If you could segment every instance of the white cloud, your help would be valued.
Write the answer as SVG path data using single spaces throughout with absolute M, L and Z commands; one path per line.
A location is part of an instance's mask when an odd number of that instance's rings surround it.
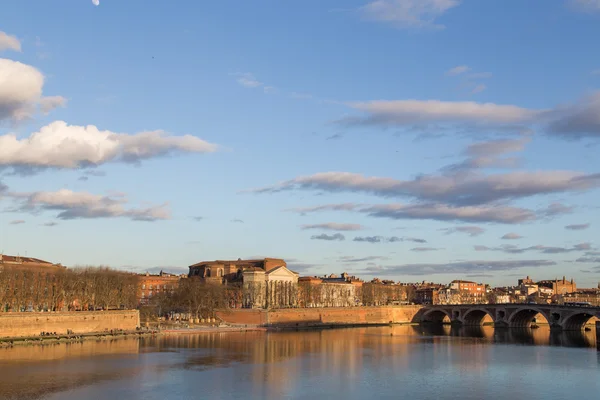
M 236 81 L 241 85 L 248 88 L 254 88 L 259 87 L 263 85 L 263 83 L 256 79 L 255 76 L 251 73 L 235 73 L 234 76 L 236 76 Z
M 525 137 L 526 138 L 493 140 L 475 143 L 468 146 L 464 153 L 468 157 L 463 162 L 444 167 L 444 170 L 451 171 L 461 171 L 473 169 L 490 168 L 513 168 L 519 166 L 521 160 L 517 157 L 504 157 L 507 154 L 523 151 L 531 138 Z
M 417 123 L 465 123 L 494 124 L 508 124 L 533 122 L 543 111 L 531 110 L 512 105 L 502 105 L 491 103 L 463 102 L 454 102 L 435 100 L 412 100 L 397 100 L 387 101 L 383 100 L 364 102 L 349 103 L 349 107 L 368 113 L 367 118 L 347 118 L 339 122 L 354 124 L 366 124 L 405 125 Z
M 314 224 L 306 225 L 302 225 L 301 228 L 305 230 L 308 229 L 322 229 L 326 230 L 345 231 L 353 231 L 360 230 L 364 228 L 361 224 L 353 224 L 337 223 L 329 222 L 331 223 Z
M 487 89 L 487 86 L 484 84 L 477 84 L 471 91 L 472 94 L 476 94 L 482 92 Z
M 42 98 L 42 91 L 44 83 L 44 75 L 34 67 L 12 60 L 0 58 L 0 120 L 9 119 L 15 121 L 20 121 L 31 117 L 40 105 L 47 111 L 51 109 L 53 105 L 59 105 L 64 104 L 64 99 L 58 96 L 46 98 Z
M 338 204 L 330 204 L 320 205 L 308 207 L 304 207 L 288 209 L 284 210 L 285 211 L 297 212 L 298 213 L 304 215 L 308 213 L 324 211 L 352 211 L 356 209 L 361 206 L 359 204 L 351 203 L 342 203 Z
M 476 260 L 463 261 L 450 263 L 432 264 L 407 264 L 392 266 L 378 267 L 374 269 L 367 268 L 364 272 L 368 274 L 374 272 L 381 276 L 415 275 L 452 274 L 450 275 L 490 272 L 500 272 L 513 270 L 523 268 L 543 267 L 556 265 L 556 262 L 547 260 Z
M 482 228 L 477 226 L 459 226 L 461 227 L 447 228 L 441 229 L 444 231 L 448 234 L 457 233 L 465 233 L 473 237 L 478 236 L 484 233 L 485 229 Z
M 360 210 L 373 217 L 377 217 L 395 219 L 423 219 L 443 221 L 482 222 L 490 222 L 512 224 L 535 220 L 535 214 L 529 210 L 521 208 L 506 206 L 467 206 L 459 207 L 442 204 L 417 204 L 413 205 L 397 204 L 385 204 L 383 205 L 376 205 Z
M 501 239 L 508 240 L 515 240 L 523 238 L 524 237 L 516 233 L 511 233 L 513 232 L 509 233 L 508 233 L 502 236 Z
M 24 224 L 27 221 L 23 220 L 13 220 L 9 222 L 9 224 L 14 225 Z
M 204 153 L 216 151 L 217 146 L 191 135 L 177 136 L 170 136 L 162 131 L 141 132 L 133 135 L 100 130 L 94 125 L 82 126 L 70 125 L 62 121 L 55 121 L 26 138 L 20 139 L 14 134 L 7 134 L 0 137 L 0 167 L 11 167 L 15 169 L 60 168 L 75 168 L 89 166 L 95 166 L 115 161 L 130 162 L 135 162 L 176 152 Z
M 570 4 L 574 6 L 575 8 L 580 10 L 582 11 L 591 12 L 600 11 L 600 0 L 569 0 Z
M 584 224 L 574 224 L 565 226 L 565 229 L 572 230 L 583 230 L 588 229 L 591 225 L 590 223 L 586 223 Z
M 422 201 L 446 203 L 458 205 L 467 205 L 491 203 L 496 201 L 523 198 L 543 194 L 582 191 L 600 187 L 600 174 L 587 174 L 571 171 L 521 171 L 508 173 L 487 175 L 475 172 L 464 174 L 460 173 L 449 175 L 423 175 L 411 180 L 400 180 L 382 177 L 371 177 L 349 172 L 325 172 L 299 177 L 271 186 L 254 190 L 255 193 L 271 193 L 289 190 L 317 190 L 329 192 L 351 192 L 368 193 L 383 197 L 410 197 Z
M 513 105 L 502 105 L 491 103 L 459 102 L 436 100 L 378 100 L 362 102 L 347 102 L 346 105 L 367 115 L 351 116 L 338 120 L 337 123 L 345 125 L 370 125 L 399 126 L 407 128 L 413 128 L 429 124 L 438 124 L 439 129 L 446 127 L 484 128 L 507 129 L 529 132 L 535 127 L 549 135 L 575 139 L 586 137 L 600 137 L 600 89 L 574 102 L 543 110 L 529 109 Z M 485 88 L 479 87 L 477 91 Z
M 343 241 L 345 240 L 345 236 L 339 233 L 336 233 L 332 235 L 323 234 L 310 236 L 313 241 L 314 240 L 336 241 Z
M 600 137 L 600 91 L 596 91 L 590 95 L 584 97 L 575 103 L 557 107 L 548 114 L 548 118 L 550 121 L 548 128 L 550 134 L 575 139 L 589 136 Z
M 100 0 L 92 0 L 92 4 L 96 6 L 98 6 L 100 4 Z
M 49 97 L 44 97 L 40 99 L 40 105 L 41 109 L 44 114 L 48 114 L 48 113 L 56 108 L 65 106 L 67 101 L 64 97 L 60 96 L 47 96 Z
M 490 72 L 476 72 L 474 73 L 468 74 L 468 79 L 487 79 L 492 77 L 494 75 Z
M 21 52 L 21 44 L 18 38 L 12 35 L 8 35 L 8 34 L 2 31 L 0 31 L 0 51 L 9 50 L 18 51 L 16 52 Z
M 414 28 L 443 29 L 444 25 L 438 24 L 434 21 L 450 9 L 460 5 L 460 0 L 377 0 L 370 2 L 359 9 L 364 17 L 371 20 L 390 23 L 399 28 Z
M 97 195 L 86 192 L 76 192 L 64 189 L 53 192 L 37 192 L 25 194 L 12 194 L 16 201 L 20 203 L 19 210 L 35 213 L 43 211 L 58 211 L 57 218 L 65 220 L 76 219 L 111 218 L 125 218 L 138 221 L 153 221 L 171 219 L 167 204 L 143 208 L 125 208 L 128 202 L 124 196 L 105 196 Z
M 450 69 L 446 73 L 447 76 L 454 76 L 462 74 L 466 72 L 470 71 L 471 68 L 466 65 L 461 65 Z

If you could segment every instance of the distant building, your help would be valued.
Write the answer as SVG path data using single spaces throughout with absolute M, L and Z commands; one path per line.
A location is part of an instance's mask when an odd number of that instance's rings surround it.
M 243 306 L 247 308 L 282 308 L 295 307 L 297 304 L 298 282 L 298 273 L 290 270 L 285 266 L 281 266 L 268 270 L 262 269 L 258 267 L 250 267 L 245 269 L 242 274 L 243 280 Z
M 138 275 L 138 287 L 137 294 L 138 304 L 147 304 L 151 298 L 162 293 L 167 294 L 171 294 L 176 290 L 179 285 L 180 279 L 187 278 L 187 275 L 178 275 L 160 271 L 160 274 L 151 274 L 147 273 Z
M 39 259 L 30 257 L 14 256 L 0 254 L 0 271 L 4 268 L 15 268 L 33 270 L 47 272 L 58 271 L 63 270 L 67 268 L 58 263 L 53 263 Z
M 472 304 L 485 303 L 487 302 L 486 295 L 486 286 L 487 285 L 470 281 L 460 280 L 455 280 L 450 283 L 450 289 L 457 292 L 460 296 L 460 304 Z
M 534 284 L 534 281 L 529 277 L 531 276 L 527 276 L 527 277 L 523 279 L 519 279 L 518 282 L 518 286 L 532 284 Z
M 202 279 L 208 283 L 241 282 L 244 271 L 258 268 L 259 269 L 268 272 L 280 266 L 287 267 L 286 263 L 283 259 L 271 258 L 263 258 L 265 259 L 245 260 L 239 259 L 234 261 L 228 260 L 203 261 L 190 266 L 188 276 Z
M 420 304 L 440 304 L 440 291 L 444 289 L 441 285 L 430 285 L 426 286 L 422 286 L 417 288 L 415 292 L 415 303 Z
M 561 295 L 577 292 L 577 288 L 576 284 L 572 278 L 569 282 L 563 275 L 562 281 L 558 279 L 552 280 L 544 280 L 537 283 L 539 287 L 544 287 L 552 290 L 554 294 Z
M 190 266 L 188 277 L 201 280 L 207 283 L 220 284 L 236 283 L 242 286 L 242 306 L 248 308 L 268 308 L 295 307 L 297 302 L 298 273 L 288 269 L 287 264 L 283 259 L 273 258 L 263 258 L 265 259 L 242 260 L 225 260 L 203 261 Z
M 341 278 L 334 275 L 327 277 L 320 278 L 316 277 L 301 277 L 298 281 L 298 305 L 301 307 L 351 307 L 355 306 L 359 303 L 358 294 L 358 288 L 362 287 L 362 282 L 355 281 L 353 282 L 343 273 Z

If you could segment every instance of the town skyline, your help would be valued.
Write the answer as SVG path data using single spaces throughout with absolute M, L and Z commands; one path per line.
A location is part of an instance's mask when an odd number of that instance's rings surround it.
M 572 278 L 582 287 L 596 287 L 600 279 L 600 214 L 598 210 L 600 179 L 600 55 L 591 50 L 600 34 L 600 3 L 580 0 L 481 3 L 464 0 L 360 0 L 307 4 L 206 4 L 102 0 L 37 4 L 34 9 L 17 0 L 1 3 L 0 14 L 7 16 L 0 27 L 0 253 L 33 257 L 67 265 L 103 265 L 135 272 L 182 272 L 201 260 L 280 257 L 304 277 L 338 273 L 406 282 L 468 280 L 504 287 L 528 275 L 541 279 Z

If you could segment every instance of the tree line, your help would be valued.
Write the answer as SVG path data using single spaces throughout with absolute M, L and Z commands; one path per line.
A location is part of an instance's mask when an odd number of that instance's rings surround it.
M 161 292 L 152 297 L 147 304 L 141 307 L 141 317 L 144 319 L 150 319 L 157 316 L 163 316 L 171 314 L 186 314 L 192 318 L 211 318 L 215 317 L 215 311 L 233 308 L 241 308 L 243 304 L 243 292 L 241 283 L 214 284 L 210 283 L 205 283 L 198 279 L 192 278 L 180 279 L 179 284 L 173 292 Z
M 4 267 L 0 272 L 0 312 L 47 311 L 66 311 L 122 309 L 131 309 L 137 306 L 136 292 L 138 279 L 135 274 L 118 271 L 105 267 L 78 267 L 71 269 L 62 269 L 49 271 L 42 269 L 27 269 L 15 267 Z

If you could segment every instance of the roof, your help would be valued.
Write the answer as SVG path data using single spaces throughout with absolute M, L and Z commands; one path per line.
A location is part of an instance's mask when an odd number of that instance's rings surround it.
M 266 260 L 280 260 L 278 259 L 267 258 L 263 259 L 258 259 L 244 260 L 240 259 L 236 260 L 220 260 L 202 261 L 192 265 L 190 267 L 210 266 L 216 264 L 232 264 L 242 266 L 259 266 L 264 264 Z
M 30 257 L 13 256 L 7 255 L 0 255 L 0 262 L 17 263 L 30 263 L 45 264 L 54 265 L 53 263 L 39 259 Z
M 273 272 L 283 268 L 288 270 L 290 272 L 296 275 L 300 275 L 296 272 L 288 269 L 284 266 L 279 266 L 267 272 L 268 274 L 273 273 Z

